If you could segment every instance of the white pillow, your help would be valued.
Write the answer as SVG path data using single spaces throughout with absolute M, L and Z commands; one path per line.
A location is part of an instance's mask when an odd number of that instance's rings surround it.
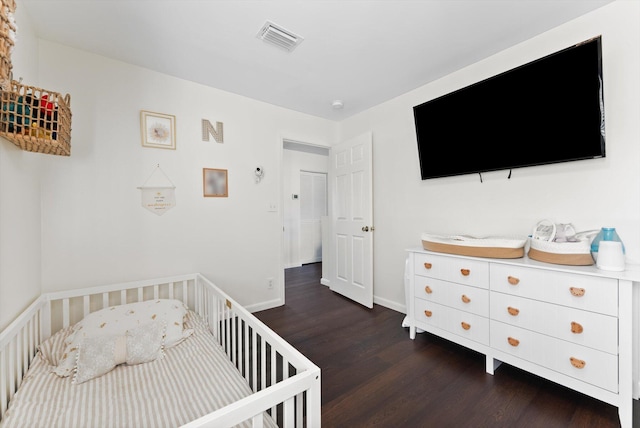
M 73 332 L 65 341 L 65 350 L 57 366 L 53 371 L 59 376 L 64 377 L 70 376 L 73 372 L 76 361 L 76 355 L 79 343 L 84 339 L 110 335 L 123 336 L 127 331 L 149 323 L 159 323 L 166 326 L 164 346 L 168 348 L 176 345 L 193 333 L 193 329 L 183 329 L 183 323 L 187 308 L 183 302 L 173 299 L 157 299 L 110 307 L 91 313 L 73 326 Z
M 107 373 L 120 364 L 134 365 L 153 361 L 163 356 L 163 342 L 166 325 L 153 322 L 127 331 L 124 336 L 114 335 L 91 337 L 83 339 L 79 342 L 76 358 L 76 365 L 73 383 L 79 384 Z

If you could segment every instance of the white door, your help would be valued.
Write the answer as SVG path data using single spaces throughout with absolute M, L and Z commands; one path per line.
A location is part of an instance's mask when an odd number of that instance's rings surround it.
M 327 214 L 327 175 L 323 173 L 300 171 L 300 264 L 314 263 L 322 261 L 322 239 L 321 218 Z
M 373 232 L 372 181 L 372 137 L 370 132 L 339 144 L 330 149 L 329 182 L 329 215 L 331 220 L 330 257 L 331 268 L 329 285 L 330 289 L 347 297 L 369 308 L 373 308 Z

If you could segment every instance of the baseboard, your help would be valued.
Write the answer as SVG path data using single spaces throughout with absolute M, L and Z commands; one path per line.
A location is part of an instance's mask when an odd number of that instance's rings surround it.
M 406 305 L 399 304 L 396 302 L 386 299 L 380 297 L 376 297 L 375 294 L 373 299 L 374 303 L 401 313 L 406 314 Z
M 281 298 L 268 301 L 262 302 L 256 304 L 245 306 L 245 309 L 252 313 L 273 308 L 283 306 L 284 304 Z
M 377 304 L 396 311 L 402 313 L 406 314 L 406 305 L 402 305 L 390 300 L 378 297 L 377 298 L 374 294 L 373 299 L 374 304 Z M 330 280 L 323 277 L 320 281 L 321 285 L 330 286 Z
M 303 265 L 301 264 L 296 264 L 290 263 L 292 264 L 285 264 L 284 268 L 286 269 L 293 268 L 301 267 Z

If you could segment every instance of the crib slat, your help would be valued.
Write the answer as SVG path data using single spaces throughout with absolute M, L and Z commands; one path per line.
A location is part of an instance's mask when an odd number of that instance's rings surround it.
M 229 350 L 228 344 L 229 340 L 228 332 L 229 334 L 228 323 L 228 312 L 227 308 L 223 305 L 222 322 L 223 330 L 224 342 L 223 346 L 228 356 Z
M 266 388 L 267 371 L 266 366 L 266 343 L 263 337 L 260 338 L 261 342 L 260 362 L 261 370 L 261 383 L 258 390 L 261 390 Z
M 143 289 L 144 288 L 140 287 L 136 290 L 138 291 L 137 295 L 137 301 L 143 301 Z
M 169 287 L 168 298 L 170 299 L 174 299 L 174 290 L 175 284 L 176 283 L 172 282 L 170 284 L 169 282 Z
M 237 321 L 233 311 L 230 310 L 230 326 L 231 332 L 230 330 L 231 346 L 231 360 L 236 368 L 238 367 L 238 363 L 236 351 L 237 351 Z
M 65 328 L 69 326 L 70 325 L 69 316 L 69 300 L 70 299 L 66 298 L 62 300 L 63 322 L 63 327 Z
M 6 378 L 2 377 L 2 384 L 0 384 L 0 414 L 4 414 L 8 406 L 9 396 L 8 398 L 8 393 L 14 389 L 9 387 Z M 6 361 L 8 357 L 6 350 L 0 350 L 0 373 L 4 374 L 7 373 L 7 365 Z
M 86 317 L 90 312 L 90 296 L 88 295 L 84 296 L 83 297 L 83 317 Z
M 8 360 L 9 366 L 9 382 L 10 388 L 9 399 L 11 399 L 15 393 L 16 389 L 15 362 L 15 355 L 16 351 L 15 346 L 15 338 L 9 343 L 8 348 L 9 356 Z
M 51 336 L 51 300 L 47 300 L 42 309 L 41 313 L 40 320 L 41 334 L 39 338 L 40 343 Z
M 254 327 L 252 330 L 252 363 L 253 361 L 252 370 L 252 389 L 254 392 L 258 390 L 257 388 L 258 384 L 257 373 L 258 360 L 257 341 L 257 333 Z
M 277 358 L 276 351 L 275 347 L 271 346 L 271 380 L 270 385 L 274 385 L 277 381 Z M 277 407 L 275 406 L 273 407 L 272 408 L 272 415 L 277 415 Z
M 295 415 L 294 408 L 295 410 L 294 401 L 295 397 L 291 397 L 283 402 L 283 419 L 282 424 L 283 428 L 295 427 Z
M 256 415 L 252 418 L 252 428 L 263 428 L 264 426 L 264 418 L 261 412 L 260 414 Z
M 16 376 L 14 380 L 16 387 L 20 385 L 21 381 L 21 375 L 22 371 L 21 362 L 22 338 L 23 330 L 15 336 L 13 343 L 15 343 L 15 349 L 12 351 L 14 359 L 11 366 L 12 373 Z
M 208 319 L 210 324 L 211 331 L 217 342 L 219 339 L 219 327 L 217 321 L 219 318 L 220 311 L 219 308 L 219 300 L 216 296 L 208 292 L 201 298 L 204 299 L 202 305 L 206 315 L 206 319 Z
M 301 393 L 296 395 L 295 400 L 295 405 L 298 410 L 296 413 L 296 422 L 295 426 L 298 427 L 303 427 L 304 425 L 304 413 L 302 409 L 304 408 L 304 393 Z
M 24 352 L 24 337 L 25 331 L 23 328 L 16 337 L 16 357 L 15 355 L 16 361 L 15 371 L 17 377 L 16 382 L 17 388 L 21 384 L 23 373 L 23 361 L 22 357 Z
M 283 419 L 282 423 L 284 428 L 295 427 L 295 408 L 294 397 L 292 397 L 283 402 Z M 289 379 L 289 361 L 284 357 L 286 356 L 281 355 L 282 359 L 282 380 Z
M 127 303 L 127 290 L 125 290 L 123 289 L 120 294 L 120 304 L 123 305 Z
M 153 291 L 154 299 L 156 299 L 156 301 L 159 297 L 159 286 L 158 284 L 154 284 L 153 287 Z
M 105 293 L 102 293 L 103 300 L 102 304 L 102 308 L 106 308 L 109 307 L 109 293 L 107 292 L 103 292 Z
M 35 322 L 33 318 L 29 322 L 26 330 L 27 336 L 27 342 L 25 348 L 25 367 L 29 367 L 34 354 L 35 342 L 34 338 Z
M 245 321 L 243 324 L 244 350 L 243 348 L 243 375 L 248 381 L 249 375 L 249 362 L 251 357 L 250 353 L 249 338 L 249 327 L 247 322 Z

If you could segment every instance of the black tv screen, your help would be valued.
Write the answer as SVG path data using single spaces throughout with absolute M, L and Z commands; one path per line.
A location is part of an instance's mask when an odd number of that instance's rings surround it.
M 591 39 L 414 107 L 414 115 L 422 180 L 434 178 L 604 157 L 605 153 L 601 36 Z

